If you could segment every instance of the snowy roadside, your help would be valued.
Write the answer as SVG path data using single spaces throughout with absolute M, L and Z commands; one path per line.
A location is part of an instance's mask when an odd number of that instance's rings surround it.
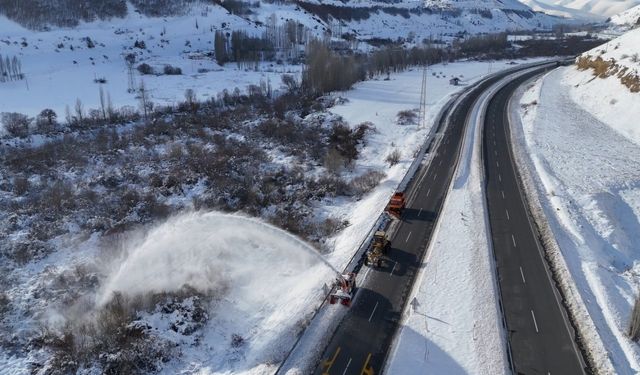
M 640 163 L 640 147 L 624 129 L 625 123 L 607 114 L 608 108 L 594 113 L 576 93 L 585 93 L 584 88 L 576 87 L 575 82 L 588 80 L 589 72 L 577 72 L 573 66 L 556 70 L 521 89 L 512 100 L 510 107 L 514 148 L 533 212 L 545 238 L 548 253 L 583 342 L 599 374 L 632 374 L 640 371 L 640 349 L 625 335 L 634 298 L 639 286 L 638 279 L 640 258 L 636 249 L 640 239 L 637 229 L 640 225 L 640 174 L 636 168 Z M 599 92 L 599 97 L 628 97 L 627 89 L 610 78 L 591 83 L 608 88 Z M 622 131 L 611 124 L 623 125 Z M 625 112 L 634 111 L 633 107 L 626 107 Z

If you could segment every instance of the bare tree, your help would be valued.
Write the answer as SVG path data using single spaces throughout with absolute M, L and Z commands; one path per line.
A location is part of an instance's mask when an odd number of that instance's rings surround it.
M 79 97 L 76 101 L 75 106 L 75 114 L 76 120 L 79 126 L 82 126 L 84 122 L 84 107 Z
M 185 102 L 188 108 L 193 112 L 197 111 L 198 105 L 195 91 L 190 88 L 185 90 Z
M 106 107 L 104 91 L 101 85 L 99 88 L 99 95 L 101 110 L 103 120 L 107 121 L 106 120 L 107 116 L 106 115 Z
M 150 99 L 148 91 L 143 80 L 141 80 L 139 85 L 138 92 L 139 93 L 138 97 L 140 101 L 140 106 L 143 112 L 144 118 L 145 123 L 148 118 L 148 114 L 153 108 L 153 104 Z
M 29 133 L 29 127 L 31 120 L 28 116 L 20 113 L 10 112 L 3 112 L 0 117 L 2 123 L 9 134 L 15 137 L 26 137 Z

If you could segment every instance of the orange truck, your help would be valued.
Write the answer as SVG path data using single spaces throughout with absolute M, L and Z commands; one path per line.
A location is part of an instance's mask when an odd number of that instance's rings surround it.
M 399 219 L 406 205 L 404 192 L 395 192 L 392 196 L 386 208 L 387 213 Z

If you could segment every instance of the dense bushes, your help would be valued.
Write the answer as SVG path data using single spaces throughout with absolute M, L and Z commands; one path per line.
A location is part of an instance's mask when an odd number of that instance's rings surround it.
M 330 51 L 327 45 L 319 41 L 312 41 L 307 48 L 307 52 L 305 68 L 303 75 L 303 85 L 305 89 L 314 94 L 321 94 L 337 90 L 347 90 L 356 82 L 366 78 L 366 74 L 361 64 L 358 64 L 353 56 L 346 57 L 340 56 Z
M 589 55 L 577 57 L 576 65 L 579 70 L 592 70 L 594 76 L 601 78 L 605 78 L 614 76 L 618 78 L 622 84 L 626 86 L 631 92 L 635 93 L 640 92 L 640 77 L 637 72 L 637 70 L 632 70 L 628 67 L 617 63 L 614 59 L 604 60 L 601 56 L 597 56 L 595 59 Z

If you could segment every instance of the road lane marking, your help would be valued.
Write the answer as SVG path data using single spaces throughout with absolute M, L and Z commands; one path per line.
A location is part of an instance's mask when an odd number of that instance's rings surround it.
M 397 262 L 394 262 L 394 265 L 390 273 L 390 275 L 391 277 L 393 273 L 397 264 Z
M 371 268 L 368 268 L 364 275 L 363 276 L 363 280 L 367 280 L 366 279 L 368 275 L 371 270 Z
M 442 160 L 441 159 L 438 165 L 439 166 L 443 165 L 442 164 Z
M 494 154 L 497 158 L 497 152 L 498 151 L 494 150 Z
M 526 284 L 525 278 L 524 276 L 522 267 L 519 267 L 523 283 Z
M 324 368 L 322 375 L 329 375 L 329 371 L 333 365 L 341 349 L 339 346 L 336 351 L 331 360 L 327 360 L 323 361 L 322 365 Z
M 507 220 L 510 220 L 510 217 L 508 209 L 505 209 Z
M 512 236 L 512 240 L 514 247 L 516 247 L 516 243 L 514 235 L 512 233 L 511 238 Z
M 503 190 L 501 190 L 502 198 L 505 199 L 505 195 Z
M 535 327 L 536 333 L 539 333 L 539 331 L 535 316 L 534 312 L 532 311 L 534 310 L 531 310 L 531 314 L 533 319 L 533 322 Z
M 417 216 L 420 217 L 422 210 L 422 209 L 421 207 Z
M 496 161 L 496 165 L 499 169 L 499 163 L 500 162 Z
M 360 375 L 374 375 L 374 373 L 373 368 L 369 366 L 369 364 L 371 357 L 371 353 L 369 353 L 361 371 Z
M 499 174 L 498 177 L 500 182 L 502 182 L 501 174 Z
M 405 241 L 405 242 L 409 242 L 408 241 L 412 233 L 411 231 L 410 231 Z
M 378 303 L 377 301 L 370 316 L 368 320 L 370 323 L 371 321 L 371 320 L 377 308 L 378 304 Z
M 343 375 L 345 375 L 346 374 L 349 367 L 352 361 L 352 358 L 349 358 L 348 362 L 342 374 Z
M 431 189 L 429 188 L 426 195 L 428 197 L 430 193 Z
M 437 171 L 434 176 L 434 180 L 436 180 L 437 176 Z

